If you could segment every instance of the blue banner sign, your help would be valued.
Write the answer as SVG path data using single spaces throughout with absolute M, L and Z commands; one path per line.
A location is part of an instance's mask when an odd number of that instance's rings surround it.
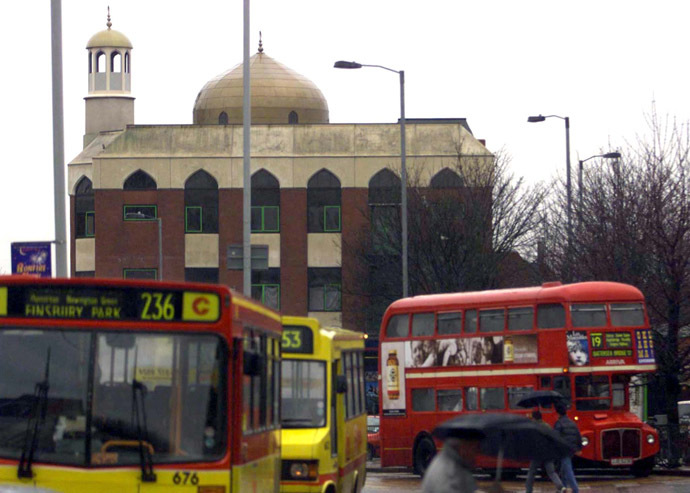
M 11 245 L 12 274 L 23 275 L 28 275 L 38 277 L 52 277 L 52 272 L 51 267 L 52 263 L 51 258 L 51 242 L 24 242 L 20 243 L 14 242 Z

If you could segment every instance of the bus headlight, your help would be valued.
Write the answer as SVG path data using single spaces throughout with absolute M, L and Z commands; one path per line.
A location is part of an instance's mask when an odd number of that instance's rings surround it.
M 648 444 L 654 444 L 656 440 L 655 439 L 654 435 L 650 434 L 648 434 L 646 438 Z
M 282 460 L 282 466 L 281 479 L 286 480 L 316 480 L 318 476 L 318 461 L 314 460 Z
M 583 436 L 582 437 L 581 439 L 582 447 L 586 447 L 589 443 L 589 439 L 587 437 Z

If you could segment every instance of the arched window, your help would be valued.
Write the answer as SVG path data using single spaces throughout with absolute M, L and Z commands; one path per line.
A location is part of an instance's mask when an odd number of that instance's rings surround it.
M 127 178 L 124 183 L 123 190 L 153 190 L 157 189 L 157 185 L 154 179 L 148 174 L 142 170 L 138 170 Z
M 199 170 L 189 177 L 185 183 L 185 233 L 218 233 L 218 183 L 210 174 L 203 170 Z
M 396 174 L 386 168 L 373 175 L 369 183 L 368 200 L 370 211 L 372 242 L 375 253 L 381 253 L 395 254 L 399 248 L 401 236 L 400 222 L 401 180 Z
M 93 57 L 91 52 L 89 50 L 88 55 L 88 67 L 89 73 L 92 73 L 93 71 Z
M 115 51 L 111 53 L 111 72 L 114 73 L 120 73 L 122 70 L 122 57 L 120 53 L 121 52 Z
M 77 184 L 75 192 L 75 234 L 76 238 L 95 237 L 95 217 L 94 194 L 92 188 L 92 181 L 84 176 Z
M 298 115 L 295 111 L 291 111 L 289 114 L 288 123 L 291 124 L 295 124 L 299 123 L 299 120 Z
M 106 72 L 106 56 L 104 52 L 100 51 L 96 53 L 96 64 L 95 71 L 99 73 L 103 73 Z
M 252 175 L 251 180 L 251 231 L 255 233 L 276 233 L 280 232 L 280 186 L 278 181 L 272 174 L 267 171 L 262 169 Z
M 383 169 L 374 175 L 369 182 L 368 201 L 369 205 L 396 205 L 400 204 L 401 190 L 401 182 L 399 177 L 394 173 L 387 169 Z
M 129 52 L 126 52 L 125 55 L 125 72 L 128 73 L 130 72 L 130 57 Z
M 228 123 L 228 117 L 227 113 L 223 111 L 223 112 L 220 113 L 219 118 L 219 124 L 223 125 L 227 125 Z
M 430 184 L 431 188 L 441 189 L 454 188 L 458 188 L 463 186 L 463 181 L 461 177 L 454 171 L 448 168 L 444 168 L 432 177 Z
M 323 169 L 309 179 L 307 187 L 308 227 L 308 232 L 316 233 L 321 232 L 341 232 L 341 187 L 339 179 L 332 173 Z

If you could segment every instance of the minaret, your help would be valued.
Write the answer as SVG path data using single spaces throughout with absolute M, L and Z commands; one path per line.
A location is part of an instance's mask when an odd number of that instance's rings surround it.
M 87 43 L 88 57 L 88 95 L 85 99 L 85 133 L 83 143 L 85 148 L 101 131 L 110 131 L 125 129 L 126 125 L 134 123 L 134 99 L 131 95 L 131 56 L 132 44 L 125 35 L 111 28 L 110 10 L 108 6 L 107 29 L 94 34 Z

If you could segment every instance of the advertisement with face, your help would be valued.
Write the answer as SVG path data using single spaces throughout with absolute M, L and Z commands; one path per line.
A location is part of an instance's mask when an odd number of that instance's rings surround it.
M 569 331 L 566 333 L 567 339 L 567 347 L 570 363 L 575 366 L 586 366 L 589 362 L 589 348 L 587 334 L 585 331 Z

